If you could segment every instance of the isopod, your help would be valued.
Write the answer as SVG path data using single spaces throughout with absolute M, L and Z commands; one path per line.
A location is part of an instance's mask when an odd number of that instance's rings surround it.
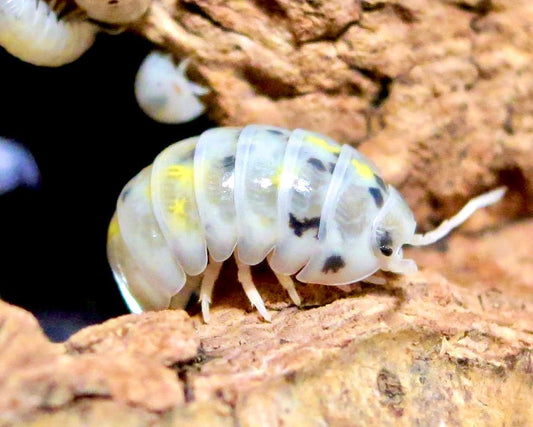
M 36 163 L 29 150 L 22 145 L 14 141 L 0 137 L 0 195 L 11 191 L 20 186 L 35 187 L 40 183 L 40 173 Z
M 186 59 L 176 66 L 173 61 L 172 56 L 158 51 L 152 51 L 143 61 L 138 71 L 135 81 L 135 96 L 140 107 L 149 117 L 158 122 L 170 124 L 185 123 L 198 117 L 204 112 L 205 107 L 197 97 L 207 94 L 209 90 L 187 79 L 186 70 L 190 61 Z
M 78 5 L 83 9 L 90 18 L 103 22 L 111 24 L 125 24 L 139 19 L 146 11 L 150 4 L 151 0 L 110 0 L 106 1 L 102 0 L 75 0 Z
M 59 19 L 56 12 L 52 10 L 44 0 L 0 0 L 0 45 L 13 55 L 26 62 L 40 66 L 56 67 L 67 64 L 76 60 L 93 44 L 98 29 L 96 25 L 86 21 L 77 19 Z
M 234 254 L 238 270 L 238 279 L 251 303 L 268 322 L 271 318 L 252 280 L 250 268 L 266 258 L 277 278 L 297 306 L 300 302 L 292 275 L 302 282 L 341 286 L 363 280 L 372 280 L 371 276 L 379 270 L 408 274 L 417 270 L 415 260 L 403 258 L 402 246 L 406 244 L 419 246 L 432 244 L 466 220 L 475 210 L 493 204 L 503 197 L 506 188 L 498 188 L 470 200 L 459 213 L 428 234 L 415 234 L 416 222 L 410 208 L 397 190 L 383 181 L 377 168 L 371 161 L 349 145 L 342 145 L 321 134 L 300 129 L 292 131 L 273 126 L 251 125 L 242 128 L 215 128 L 171 145 L 160 153 L 153 162 L 130 181 L 121 192 L 108 234 L 108 257 L 116 280 L 127 304 L 132 312 L 183 306 L 198 287 L 204 321 L 209 322 L 209 305 L 214 284 L 223 262 Z

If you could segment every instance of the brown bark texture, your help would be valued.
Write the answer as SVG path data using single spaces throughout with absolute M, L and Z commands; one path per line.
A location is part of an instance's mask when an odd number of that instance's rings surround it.
M 154 0 L 148 13 L 131 28 L 177 56 L 192 57 L 190 77 L 212 89 L 205 99 L 210 117 L 222 125 L 264 123 L 315 130 L 358 147 L 377 163 L 387 180 L 398 187 L 413 208 L 422 231 L 454 213 L 472 195 L 504 183 L 510 189 L 502 202 L 477 214 L 446 240 L 429 248 L 408 249 L 406 256 L 416 259 L 421 271 L 411 276 L 386 275 L 387 285 L 356 285 L 349 293 L 327 286 L 297 284 L 303 306 L 295 308 L 266 266 L 254 268 L 256 284 L 274 318 L 265 323 L 250 305 L 236 281 L 234 264 L 225 265 L 215 288 L 210 324 L 203 324 L 195 306 L 188 312 L 173 310 L 124 316 L 80 331 L 64 343 L 50 343 L 31 314 L 0 301 L 0 425 L 148 425 L 205 426 L 500 425 L 533 426 L 533 221 L 530 217 L 533 207 L 533 7 L 529 1 L 471 0 L 460 1 L 234 0 Z
M 532 425 L 533 416 L 533 263 L 530 240 L 523 238 L 533 234 L 533 220 L 526 220 L 484 233 L 455 234 L 440 248 L 411 251 L 422 271 L 409 277 L 390 276 L 386 286 L 361 285 L 348 293 L 326 286 L 301 285 L 297 288 L 303 300 L 302 308 L 294 307 L 266 267 L 254 270 L 258 287 L 274 317 L 271 323 L 265 323 L 249 305 L 235 278 L 234 265 L 226 266 L 215 290 L 211 324 L 205 325 L 197 314 L 174 310 L 123 316 L 80 331 L 64 343 L 49 343 L 31 314 L 0 301 L 0 425 L 54 426 L 59 425 L 271 426 L 288 425 L 308 426 L 395 425 Z
M 423 227 L 454 212 L 472 195 L 503 182 L 515 191 L 500 208 L 507 217 L 532 213 L 533 181 L 533 27 L 533 11 L 530 1 L 470 0 L 403 0 L 399 1 L 315 0 L 223 0 L 154 0 L 148 13 L 133 29 L 178 58 L 191 57 L 190 77 L 210 88 L 212 92 L 204 98 L 209 116 L 221 125 L 241 125 L 261 123 L 314 130 L 358 147 L 379 166 L 386 180 L 399 188 L 414 209 Z

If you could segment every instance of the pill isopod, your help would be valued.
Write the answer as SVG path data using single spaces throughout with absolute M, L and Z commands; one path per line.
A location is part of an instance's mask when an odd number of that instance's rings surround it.
M 36 163 L 29 150 L 19 143 L 5 138 L 0 137 L 0 195 L 11 191 L 20 186 L 35 187 L 39 184 L 40 178 L 40 173 Z
M 146 11 L 152 0 L 75 0 L 78 5 L 84 10 L 90 18 L 103 22 L 111 24 L 124 24 L 132 22 L 140 18 Z
M 185 59 L 179 65 L 175 65 L 171 55 L 156 50 L 151 52 L 143 61 L 138 71 L 135 82 L 135 96 L 140 107 L 149 117 L 158 122 L 170 124 L 184 123 L 199 117 L 205 110 L 204 104 L 197 97 L 207 94 L 209 90 L 187 79 L 186 72 L 190 59 Z
M 84 20 L 74 19 L 60 19 L 44 0 L 0 0 L 0 45 L 13 55 L 26 62 L 36 65 L 54 67 L 67 64 L 79 58 L 93 43 L 98 30 L 97 26 Z
M 253 282 L 249 268 L 266 258 L 277 278 L 295 304 L 301 304 L 292 276 L 302 282 L 340 286 L 366 280 L 379 270 L 408 274 L 418 270 L 415 260 L 403 258 L 402 246 L 406 244 L 418 246 L 434 243 L 463 222 L 477 209 L 493 204 L 503 197 L 506 189 L 498 188 L 470 200 L 459 213 L 427 234 L 415 234 L 416 221 L 410 208 L 397 190 L 383 181 L 377 168 L 370 160 L 349 145 L 342 145 L 319 133 L 298 129 L 291 131 L 276 126 L 250 125 L 243 128 L 214 128 L 170 146 L 160 153 L 153 162 L 130 181 L 121 192 L 108 234 L 108 257 L 116 280 L 129 308 L 134 312 L 186 305 L 192 291 L 198 290 L 204 319 L 209 322 L 209 305 L 214 284 L 223 262 L 234 254 L 238 270 L 238 279 L 251 303 L 267 321 L 271 316 Z

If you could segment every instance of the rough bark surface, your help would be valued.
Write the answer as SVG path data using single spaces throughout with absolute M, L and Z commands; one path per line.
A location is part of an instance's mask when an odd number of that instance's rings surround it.
M 398 187 L 418 214 L 424 227 L 456 210 L 472 195 L 502 182 L 513 189 L 513 195 L 502 208 L 509 215 L 532 213 L 533 179 L 533 102 L 533 27 L 533 9 L 529 0 L 507 2 L 496 0 L 409 0 L 391 1 L 305 0 L 231 1 L 209 0 L 154 0 L 150 12 L 134 27 L 137 32 L 180 57 L 192 57 L 191 77 L 211 88 L 212 93 L 204 98 L 210 116 L 223 126 L 262 123 L 316 130 L 344 142 L 357 145 L 377 163 L 387 180 Z
M 303 299 L 302 308 L 293 307 L 267 268 L 257 268 L 255 278 L 274 319 L 266 324 L 250 306 L 235 280 L 233 267 L 229 264 L 217 284 L 210 325 L 203 324 L 197 314 L 173 310 L 121 317 L 81 331 L 62 344 L 49 343 L 30 313 L 0 302 L 0 425 L 185 425 L 189 426 L 366 425 L 531 425 L 533 418 L 533 273 L 532 243 L 525 238 L 533 234 L 533 220 L 520 221 L 486 233 L 456 234 L 439 248 L 411 251 L 423 269 L 413 277 L 389 277 L 386 286 L 361 285 L 348 294 L 325 286 L 301 285 L 297 288 Z
M 510 190 L 501 204 L 477 213 L 461 230 L 433 248 L 411 249 L 406 255 L 416 259 L 422 271 L 409 277 L 387 276 L 386 286 L 358 285 L 349 294 L 326 286 L 298 285 L 303 307 L 294 307 L 266 267 L 255 269 L 257 285 L 274 319 L 266 324 L 250 306 L 236 281 L 234 265 L 226 265 L 216 287 L 209 326 L 202 323 L 197 312 L 169 311 L 126 316 L 84 329 L 61 345 L 49 342 L 30 313 L 0 302 L 0 425 L 189 425 L 193 426 L 362 425 L 533 425 L 533 220 L 524 218 L 533 211 L 533 25 L 533 7 L 528 0 L 405 1 L 289 0 L 264 1 L 154 0 L 149 13 L 134 26 L 136 31 L 179 56 L 192 57 L 190 77 L 212 88 L 205 100 L 212 118 L 222 124 L 240 125 L 255 122 L 313 129 L 358 146 L 379 165 L 386 179 L 401 189 L 424 229 L 456 211 L 471 195 L 504 183 Z

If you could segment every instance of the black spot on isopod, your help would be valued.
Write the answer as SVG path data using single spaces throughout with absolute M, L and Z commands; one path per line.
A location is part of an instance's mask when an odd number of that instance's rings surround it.
M 392 246 L 393 244 L 392 238 L 389 232 L 385 230 L 378 230 L 378 232 L 377 239 L 379 248 L 382 254 L 386 256 L 391 256 L 393 252 Z
M 322 268 L 322 272 L 325 273 L 329 273 L 327 272 L 332 271 L 335 273 L 339 270 L 345 266 L 345 262 L 341 256 L 339 255 L 332 255 L 327 258 Z
M 334 171 L 334 169 L 336 164 L 332 162 L 330 162 L 329 165 L 329 171 L 332 175 Z
M 289 226 L 293 229 L 296 236 L 301 237 L 305 231 L 315 228 L 318 229 L 320 222 L 320 217 L 304 218 L 303 220 L 299 220 L 291 213 L 289 213 Z
M 381 177 L 375 174 L 374 175 L 375 179 L 378 185 L 386 192 L 387 190 L 386 185 Z
M 320 171 L 325 171 L 326 169 L 323 162 L 320 160 L 316 158 L 312 157 L 313 158 L 309 158 L 307 162 L 313 166 L 316 169 Z
M 222 159 L 222 166 L 225 170 L 230 171 L 234 169 L 235 165 L 235 156 L 233 155 L 229 155 L 231 156 L 227 156 Z
M 371 187 L 370 186 L 369 191 L 372 196 L 375 203 L 378 208 L 382 208 L 384 200 L 380 189 L 375 187 Z

